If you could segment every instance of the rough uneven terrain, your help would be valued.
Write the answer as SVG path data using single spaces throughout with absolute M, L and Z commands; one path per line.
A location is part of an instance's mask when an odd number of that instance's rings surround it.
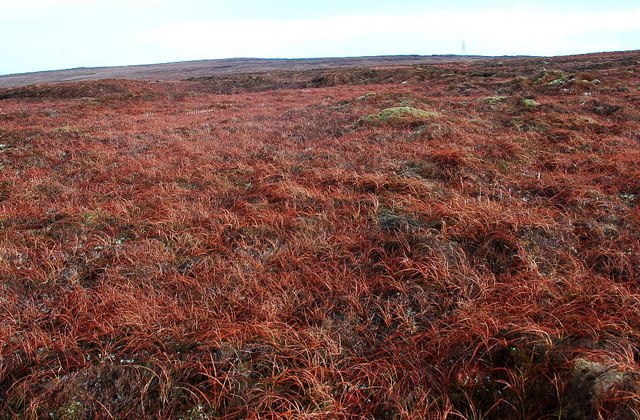
M 0 90 L 0 418 L 68 419 L 149 418 L 196 419 L 214 418 L 537 419 L 636 419 L 640 413 L 640 51 L 553 58 L 529 58 L 385 67 L 357 67 L 222 75 L 170 82 L 110 80 L 24 86 Z
M 414 55 L 402 55 L 400 56 L 383 56 L 361 57 L 292 59 L 235 58 L 229 59 L 204 60 L 143 65 L 108 67 L 84 67 L 71 69 L 4 75 L 0 75 L 0 88 L 14 87 L 39 83 L 53 83 L 75 81 L 83 81 L 116 78 L 147 81 L 157 81 L 180 80 L 191 77 L 261 72 L 284 70 L 302 70 L 356 66 L 368 66 L 431 64 L 443 62 L 461 62 L 488 59 L 484 56 L 434 55 L 430 56 Z M 509 56 L 502 59 L 506 60 L 516 58 Z

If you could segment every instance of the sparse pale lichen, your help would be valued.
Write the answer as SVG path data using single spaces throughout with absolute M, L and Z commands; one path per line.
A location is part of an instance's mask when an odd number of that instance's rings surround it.
M 368 93 L 358 97 L 359 98 L 355 98 L 360 101 L 364 100 L 368 100 L 373 98 L 377 96 L 377 93 L 373 92 L 370 92 Z
M 568 82 L 574 79 L 574 78 L 575 77 L 565 73 L 561 73 L 556 79 L 551 80 L 548 84 L 551 85 L 563 85 Z
M 486 97 L 478 99 L 479 101 L 489 103 L 499 103 L 504 101 L 509 97 L 505 96 L 489 96 L 491 97 Z
M 66 404 L 62 406 L 54 413 L 50 413 L 50 417 L 61 420 L 74 420 L 82 418 L 83 414 L 83 404 L 75 399 L 70 399 Z

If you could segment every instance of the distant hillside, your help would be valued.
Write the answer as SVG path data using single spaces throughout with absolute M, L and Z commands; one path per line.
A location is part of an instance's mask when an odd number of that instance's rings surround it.
M 53 83 L 71 81 L 80 81 L 106 79 L 160 80 L 167 81 L 189 78 L 227 74 L 256 72 L 278 70 L 290 70 L 355 66 L 374 66 L 405 65 L 427 63 L 471 61 L 493 58 L 484 56 L 434 55 L 429 56 L 413 55 L 397 56 L 293 59 L 275 59 L 241 58 L 179 62 L 157 64 L 110 67 L 76 68 L 71 69 L 18 74 L 0 76 L 0 87 L 10 87 L 21 86 L 39 83 Z

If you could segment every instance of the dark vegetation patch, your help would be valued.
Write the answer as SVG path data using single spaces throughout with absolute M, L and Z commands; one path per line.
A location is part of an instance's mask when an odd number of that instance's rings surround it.
M 91 98 L 116 99 L 138 99 L 151 100 L 158 99 L 159 96 L 148 83 L 114 80 L 107 80 L 103 81 L 94 81 L 53 84 L 39 84 L 13 88 L 0 89 L 0 100 L 9 99 L 20 99 L 47 100 L 51 101 L 56 100 Z
M 409 67 L 388 68 L 354 67 L 338 70 L 277 71 L 266 73 L 262 73 L 191 78 L 185 80 L 200 83 L 195 86 L 208 92 L 227 94 L 243 92 L 259 92 L 272 90 L 291 89 L 320 88 L 348 85 L 363 85 L 396 84 L 404 82 L 423 82 L 438 77 L 443 71 L 439 66 L 429 66 L 418 65 Z

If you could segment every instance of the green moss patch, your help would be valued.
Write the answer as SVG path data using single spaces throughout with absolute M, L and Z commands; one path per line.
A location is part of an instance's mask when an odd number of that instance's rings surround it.
M 479 101 L 487 103 L 499 103 L 504 101 L 509 98 L 506 96 L 489 96 L 491 97 L 486 97 L 478 99 Z
M 360 120 L 365 123 L 392 125 L 416 126 L 424 124 L 430 121 L 435 117 L 439 116 L 439 113 L 422 110 L 407 106 L 384 109 L 377 114 L 367 115 Z

